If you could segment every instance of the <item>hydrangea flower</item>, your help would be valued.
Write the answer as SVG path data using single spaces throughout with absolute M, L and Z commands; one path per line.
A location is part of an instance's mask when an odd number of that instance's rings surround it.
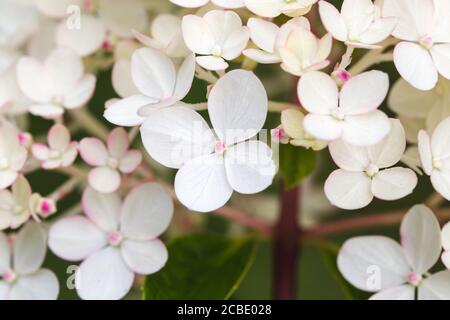
M 247 8 L 254 13 L 262 17 L 273 18 L 283 14 L 294 17 L 306 14 L 310 11 L 312 7 L 318 0 L 288 0 L 290 1 L 282 0 L 243 0 Z
M 128 293 L 133 283 L 135 273 L 147 275 L 159 271 L 166 263 L 168 256 L 167 250 L 162 242 L 158 238 L 167 228 L 171 222 L 173 211 L 173 204 L 169 194 L 157 184 L 147 183 L 132 190 L 122 202 L 118 194 L 101 194 L 90 188 L 86 189 L 83 195 L 82 202 L 86 216 L 73 216 L 64 218 L 56 222 L 49 231 L 49 247 L 58 256 L 69 261 L 83 261 L 76 273 L 76 282 L 77 292 L 82 299 L 121 299 Z
M 89 101 L 93 94 L 95 88 L 96 78 L 91 74 L 84 74 L 84 68 L 82 60 L 76 53 L 69 49 L 65 48 L 59 48 L 52 51 L 43 64 L 33 57 L 24 57 L 19 60 L 17 67 L 18 82 L 19 86 L 23 92 L 33 103 L 28 109 L 32 114 L 46 118 L 53 119 L 62 115 L 65 109 L 75 109 L 81 107 Z
M 53 169 L 61 167 L 67 167 L 73 164 L 78 154 L 78 143 L 74 141 L 71 141 L 70 131 L 63 125 L 59 124 L 55 124 L 49 131 L 47 141 L 48 139 L 48 146 L 41 143 L 35 143 L 32 147 L 32 153 L 34 157 L 41 161 L 42 168 L 47 169 Z
M 230 9 L 234 9 L 244 7 L 244 3 L 243 0 L 211 0 L 213 4 L 214 4 L 220 7 Z M 208 0 L 169 0 L 173 3 L 180 6 L 188 8 L 197 8 L 205 5 L 210 1 Z
M 438 83 L 432 90 L 426 91 L 418 90 L 401 78 L 395 83 L 391 90 L 388 101 L 389 107 L 398 114 L 400 119 L 405 127 L 408 140 L 417 144 L 417 137 L 419 130 L 424 129 L 429 133 L 432 133 L 441 120 L 450 116 L 450 104 L 447 102 L 450 101 L 450 80 L 440 77 Z
M 282 127 L 284 131 L 291 140 L 289 141 L 292 145 L 300 147 L 310 148 L 315 151 L 321 150 L 327 147 L 328 143 L 323 141 L 318 140 L 314 138 L 306 133 L 303 127 L 304 115 L 300 110 L 294 109 L 289 109 L 283 111 L 281 115 L 281 121 Z
M 0 121 L 0 190 L 9 187 L 17 178 L 27 159 L 27 149 L 21 145 L 18 136 L 18 132 L 14 126 L 5 121 Z
M 96 8 L 95 6 L 89 11 L 97 11 L 97 16 L 90 14 L 81 14 L 81 28 L 68 28 L 66 21 L 62 21 L 58 27 L 56 34 L 56 41 L 59 46 L 65 46 L 73 49 L 80 55 L 84 57 L 92 54 L 101 48 L 109 50 L 114 46 L 118 39 L 133 39 L 133 30 L 143 32 L 147 28 L 149 23 L 146 9 L 143 1 L 137 0 L 130 0 L 126 1 L 118 0 L 99 0 Z
M 397 17 L 399 22 L 393 32 L 393 36 L 403 41 L 395 46 L 394 55 L 394 63 L 401 76 L 414 87 L 421 90 L 429 90 L 435 87 L 438 80 L 438 73 L 450 80 L 450 25 L 448 22 L 450 19 L 450 2 L 446 0 L 384 0 L 383 12 L 383 16 L 388 17 Z
M 151 38 L 141 33 L 136 31 L 134 35 L 140 42 L 149 47 L 162 51 L 171 58 L 185 58 L 190 52 L 184 42 L 182 34 L 181 21 L 182 21 L 180 17 L 170 14 L 160 14 L 153 20 L 151 28 Z
M 20 230 L 17 235 L 13 236 L 0 233 L 0 300 L 56 300 L 59 292 L 59 284 L 57 278 L 53 272 L 47 269 L 41 268 L 46 254 L 46 235 L 41 226 L 34 222 L 30 222 Z
M 341 140 L 330 143 L 329 148 L 331 156 L 340 169 L 333 171 L 326 181 L 324 189 L 327 197 L 334 206 L 349 210 L 358 209 L 367 206 L 375 197 L 384 200 L 396 200 L 404 197 L 412 192 L 417 183 L 417 177 L 411 169 L 399 167 L 390 168 L 401 160 L 406 148 L 406 140 L 404 130 L 399 120 L 391 120 L 391 132 L 381 141 L 372 147 L 355 147 Z
M 182 100 L 187 94 L 191 88 L 195 72 L 195 60 L 192 54 L 188 56 L 177 70 L 172 60 L 159 51 L 151 48 L 141 48 L 134 53 L 132 57 L 131 68 L 132 79 L 140 94 L 133 95 L 119 101 L 108 106 L 104 114 L 105 118 L 112 123 L 123 126 L 134 126 L 142 124 L 148 115 L 158 109 L 172 105 Z
M 229 200 L 234 191 L 245 194 L 252 194 L 264 190 L 271 184 L 276 171 L 270 148 L 263 142 L 253 140 L 247 141 L 258 133 L 264 125 L 268 109 L 267 94 L 262 84 L 256 76 L 250 72 L 242 70 L 234 70 L 222 77 L 211 90 L 208 103 L 208 111 L 214 131 L 210 129 L 201 116 L 191 109 L 183 107 L 171 107 L 156 112 L 144 122 L 141 128 L 141 134 L 144 145 L 151 157 L 167 167 L 179 169 L 175 179 L 175 191 L 178 198 L 185 206 L 192 210 L 202 212 L 212 211 L 221 207 Z
M 380 1 L 372 2 L 372 0 L 344 0 L 340 13 L 333 5 L 323 0 L 319 2 L 319 9 L 321 20 L 328 32 L 332 34 L 334 38 L 350 46 L 361 48 L 372 49 L 380 48 L 376 44 L 384 40 L 390 36 L 397 24 L 397 19 L 394 17 L 381 18 L 381 5 Z
M 129 150 L 130 144 L 129 138 L 127 132 L 122 128 L 116 128 L 109 133 L 107 140 L 107 147 L 103 142 L 96 138 L 85 138 L 80 141 L 79 147 L 80 155 L 84 161 L 95 168 L 90 171 L 88 177 L 89 185 L 96 190 L 103 193 L 110 193 L 115 191 L 119 188 L 121 181 L 121 177 L 120 173 L 128 174 L 134 171 L 142 161 L 142 155 L 140 151 L 135 149 Z
M 232 11 L 217 10 L 213 10 L 208 12 L 202 17 L 194 15 L 187 15 L 183 17 L 182 24 L 182 29 L 184 41 L 190 50 L 198 55 L 196 60 L 199 65 L 206 69 L 215 71 L 227 69 L 229 65 L 226 61 L 232 60 L 238 57 L 246 47 L 249 39 L 249 33 L 248 28 L 242 25 L 242 21 L 238 14 Z
M 436 128 L 433 133 L 431 139 L 427 132 L 423 130 L 420 131 L 418 137 L 418 144 L 422 166 L 425 173 L 430 176 L 431 182 L 436 191 L 438 191 L 442 196 L 448 200 L 450 200 L 450 143 L 449 139 L 450 125 L 450 116 L 441 122 Z
M 314 71 L 304 74 L 298 83 L 298 96 L 303 107 L 310 112 L 304 119 L 304 128 L 308 134 L 320 140 L 333 141 L 341 139 L 346 142 L 358 146 L 369 146 L 377 143 L 387 135 L 390 129 L 389 119 L 385 114 L 377 109 L 386 97 L 389 87 L 389 80 L 387 74 L 379 71 L 369 71 L 350 78 L 342 87 L 340 93 L 336 82 L 328 75 L 321 72 Z
M 370 299 L 377 300 L 414 300 L 416 289 L 418 300 L 450 300 L 450 271 L 443 271 L 430 275 L 428 272 L 438 260 L 441 251 L 440 230 L 439 224 L 432 211 L 423 205 L 416 205 L 404 216 L 400 229 L 401 245 L 389 238 L 382 236 L 365 236 L 353 238 L 346 241 L 339 252 L 337 263 L 340 271 L 346 280 L 362 291 L 376 292 Z

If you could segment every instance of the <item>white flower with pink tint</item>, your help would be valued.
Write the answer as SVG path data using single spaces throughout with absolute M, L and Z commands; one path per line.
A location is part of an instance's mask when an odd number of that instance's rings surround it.
M 63 114 L 65 109 L 75 109 L 83 106 L 89 101 L 93 94 L 96 82 L 96 78 L 91 74 L 85 74 L 82 60 L 76 53 L 69 49 L 65 48 L 54 49 L 43 63 L 32 57 L 24 57 L 19 60 L 17 67 L 18 84 L 22 91 L 33 102 L 29 107 L 29 111 L 33 114 L 44 118 L 53 119 L 59 117 Z
M 217 10 L 213 10 L 208 12 L 202 17 L 194 15 L 187 15 L 183 17 L 182 24 L 182 29 L 184 41 L 190 50 L 198 55 L 196 60 L 199 65 L 208 70 L 218 71 L 227 69 L 229 65 L 227 62 L 235 59 L 241 55 L 242 51 L 246 48 L 249 38 L 249 33 L 248 28 L 242 25 L 242 21 L 238 14 L 232 11 Z
M 131 74 L 135 87 L 139 90 L 139 94 L 135 94 L 123 99 L 109 105 L 105 111 L 104 116 L 108 121 L 114 124 L 124 126 L 135 126 L 139 125 L 152 113 L 156 110 L 179 103 L 188 93 L 192 85 L 194 79 L 195 69 L 195 59 L 193 54 L 189 55 L 177 70 L 175 64 L 171 59 L 161 52 L 152 48 L 141 48 L 134 53 L 132 57 L 131 68 Z M 127 89 L 123 89 L 123 93 L 132 93 L 133 88 L 129 85 L 123 84 Z M 126 64 L 123 68 L 127 68 Z
M 450 2 L 447 0 L 384 0 L 383 12 L 383 16 L 388 17 L 397 17 L 399 22 L 392 35 L 402 41 L 394 48 L 394 63 L 400 75 L 414 87 L 421 90 L 429 90 L 435 87 L 438 80 L 438 74 L 450 80 Z
M 428 134 L 425 130 L 420 130 L 418 137 L 418 145 L 422 167 L 425 173 L 430 176 L 431 182 L 435 190 L 448 200 L 450 200 L 450 142 L 449 138 L 450 128 L 450 116 L 441 122 L 435 129 L 431 137 Z
M 347 143 L 358 146 L 369 146 L 377 143 L 387 135 L 390 129 L 390 123 L 388 117 L 381 111 L 377 110 L 385 98 L 389 88 L 389 80 L 387 74 L 379 71 L 371 71 L 360 74 L 351 78 L 345 82 L 340 91 L 335 81 L 328 75 L 321 72 L 314 71 L 304 74 L 298 83 L 298 96 L 303 107 L 310 112 L 304 119 L 304 128 L 308 134 L 320 140 L 333 141 L 341 139 Z
M 41 268 L 46 255 L 47 237 L 42 227 L 36 223 L 30 222 L 25 226 L 15 235 L 6 235 L 0 232 L 0 300 L 56 300 L 59 292 L 59 284 L 56 275 L 50 270 Z
M 0 121 L 0 190 L 9 187 L 16 179 L 24 166 L 27 159 L 28 153 L 25 147 L 21 145 L 19 138 L 19 133 L 14 126 L 5 121 Z
M 342 209 L 351 210 L 362 208 L 368 205 L 375 198 L 391 201 L 400 199 L 411 193 L 417 184 L 417 177 L 412 169 L 399 167 L 390 168 L 400 161 L 406 149 L 406 141 L 404 129 L 399 121 L 392 119 L 391 124 L 391 130 L 387 137 L 374 146 L 368 147 L 359 147 L 353 146 L 341 140 L 333 142 L 329 145 L 330 154 L 335 162 L 340 168 L 331 173 L 325 183 L 324 191 L 327 197 L 332 204 Z
M 212 3 L 217 6 L 228 9 L 235 9 L 239 8 L 244 7 L 244 0 L 211 0 Z M 179 6 L 185 7 L 188 8 L 197 8 L 205 5 L 209 3 L 211 1 L 209 0 L 169 0 L 173 3 Z
M 20 175 L 13 184 L 11 190 L 0 190 L 0 230 L 4 230 L 9 228 L 16 229 L 26 222 L 34 214 L 30 205 L 30 201 L 32 194 L 31 188 L 28 182 L 24 176 Z
M 319 0 L 244 0 L 246 7 L 251 11 L 261 17 L 273 18 L 283 14 L 293 17 L 303 15 L 309 12 L 313 5 Z
M 345 279 L 358 289 L 376 293 L 369 299 L 376 300 L 414 300 L 417 292 L 417 300 L 450 300 L 450 271 L 442 271 L 432 274 L 428 272 L 438 261 L 441 251 L 440 226 L 432 211 L 423 205 L 417 205 L 410 209 L 403 219 L 400 227 L 401 245 L 389 238 L 382 236 L 366 236 L 356 237 L 346 241 L 339 252 L 337 261 L 338 267 Z
M 117 128 L 109 133 L 106 146 L 102 141 L 96 138 L 85 138 L 80 141 L 79 147 L 80 155 L 85 162 L 94 167 L 89 173 L 88 180 L 91 187 L 100 192 L 109 193 L 116 191 L 119 187 L 121 182 L 121 173 L 128 174 L 134 171 L 142 161 L 142 155 L 140 151 L 135 149 L 129 150 L 130 142 L 127 132 L 122 128 Z
M 49 130 L 47 141 L 48 139 L 48 146 L 41 143 L 35 143 L 32 147 L 32 153 L 34 157 L 41 161 L 42 168 L 47 169 L 53 169 L 61 167 L 67 167 L 73 164 L 78 154 L 78 143 L 74 141 L 71 141 L 71 136 L 69 130 L 64 125 L 56 124 Z
M 249 139 L 255 137 L 262 128 L 266 119 L 268 108 L 267 94 L 261 82 L 253 73 L 242 70 L 234 70 L 219 79 L 210 92 L 208 104 L 208 111 L 214 130 L 210 129 L 205 121 L 197 112 L 185 107 L 171 107 L 156 112 L 144 122 L 141 128 L 141 135 L 145 148 L 151 157 L 165 166 L 178 169 L 175 179 L 175 191 L 178 198 L 189 209 L 200 212 L 208 212 L 218 209 L 228 201 L 234 191 L 244 194 L 254 194 L 262 191 L 272 184 L 276 169 L 272 156 L 272 150 L 263 142 Z
M 91 14 L 82 14 L 80 18 L 80 27 L 69 28 L 66 20 L 62 20 L 56 31 L 56 41 L 59 46 L 68 47 L 76 51 L 79 55 L 84 57 L 92 54 L 101 49 L 111 50 L 120 39 L 133 39 L 133 30 L 143 32 L 148 26 L 148 16 L 144 1 L 136 0 L 100 0 L 90 4 L 93 4 L 89 11 L 91 13 L 97 12 L 97 15 Z
M 190 52 L 186 46 L 183 39 L 181 25 L 181 18 L 171 14 L 159 14 L 153 21 L 151 28 L 151 38 L 139 32 L 135 32 L 135 37 L 143 44 L 147 46 L 161 51 L 171 58 L 185 58 Z
M 52 226 L 49 233 L 49 247 L 58 256 L 69 261 L 83 261 L 76 273 L 77 292 L 82 299 L 121 299 L 127 294 L 133 284 L 135 273 L 146 275 L 159 271 L 166 263 L 168 256 L 167 249 L 158 238 L 167 228 L 171 221 L 173 213 L 173 203 L 169 194 L 158 184 L 148 183 L 133 189 L 126 197 L 123 202 L 116 193 L 108 194 L 99 193 L 90 188 L 86 189 L 83 195 L 82 202 L 86 216 L 73 216 L 61 219 Z
M 381 18 L 381 6 L 380 1 L 364 0 L 344 0 L 340 13 L 333 5 L 323 0 L 319 2 L 319 9 L 321 20 L 328 32 L 332 34 L 334 38 L 350 46 L 361 48 L 372 49 L 380 48 L 376 44 L 381 42 L 390 36 L 397 24 L 397 19 L 394 17 Z

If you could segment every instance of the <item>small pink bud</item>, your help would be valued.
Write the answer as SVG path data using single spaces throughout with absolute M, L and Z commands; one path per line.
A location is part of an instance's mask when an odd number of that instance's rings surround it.
M 344 83 L 350 79 L 351 78 L 351 74 L 346 70 L 345 69 L 343 70 L 339 70 L 336 75 L 337 79 L 343 83 Z
M 287 143 L 289 138 L 283 128 L 281 126 L 279 127 L 271 130 L 271 132 L 272 140 L 281 143 Z
M 33 138 L 31 134 L 27 132 L 22 132 L 18 134 L 18 138 L 21 145 L 28 149 L 29 148 L 30 148 L 33 143 Z
M 408 276 L 408 282 L 411 284 L 415 286 L 419 285 L 422 280 L 423 279 L 421 275 L 414 272 L 411 272 Z
M 56 210 L 56 206 L 54 200 L 46 198 L 40 198 L 37 204 L 37 208 L 36 210 L 38 214 L 45 218 L 55 213 L 57 209 Z
M 17 275 L 14 272 L 9 270 L 10 271 L 7 271 L 2 275 L 3 279 L 6 283 L 12 283 L 17 279 Z

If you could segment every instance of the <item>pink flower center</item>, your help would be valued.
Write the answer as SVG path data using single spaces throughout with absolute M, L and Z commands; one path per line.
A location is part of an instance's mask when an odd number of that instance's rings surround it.
M 30 134 L 26 132 L 22 132 L 18 134 L 19 143 L 23 146 L 29 146 L 32 138 Z
M 287 137 L 285 132 L 283 128 L 277 128 L 272 130 L 272 136 L 275 141 L 281 141 Z
M 53 201 L 52 201 L 48 199 L 42 199 L 39 204 L 39 213 L 43 216 L 45 217 L 48 216 L 56 211 L 55 205 L 54 205 Z
M 116 159 L 111 157 L 111 158 L 108 159 L 108 164 L 111 168 L 116 169 L 118 168 L 119 164 L 119 160 Z
M 220 141 L 216 143 L 215 148 L 215 152 L 221 154 L 226 150 L 226 144 Z
M 351 74 L 346 70 L 340 70 L 336 75 L 337 78 L 344 83 L 350 79 L 351 78 Z
M 411 284 L 415 286 L 419 285 L 422 280 L 423 279 L 421 275 L 414 272 L 411 272 L 408 276 L 408 282 Z
M 430 36 L 424 36 L 426 37 L 422 37 L 419 42 L 423 47 L 427 49 L 431 49 L 434 44 L 433 38 Z
M 113 246 L 119 246 L 123 240 L 123 234 L 117 231 L 112 231 L 108 236 L 108 240 L 110 245 Z
M 12 271 L 8 271 L 3 274 L 3 280 L 8 283 L 12 283 L 17 279 L 17 275 Z

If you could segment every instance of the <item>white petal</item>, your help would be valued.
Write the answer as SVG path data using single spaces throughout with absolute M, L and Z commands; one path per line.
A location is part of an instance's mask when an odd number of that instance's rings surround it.
M 338 107 L 338 89 L 335 81 L 329 76 L 323 72 L 313 71 L 314 72 L 309 72 L 302 76 L 298 84 L 298 96 L 303 107 L 308 111 L 317 114 L 329 114 L 330 112 Z
M 435 87 L 438 80 L 438 74 L 435 66 L 429 52 L 418 44 L 406 42 L 401 42 L 394 48 L 394 62 L 397 69 L 401 76 L 414 87 L 420 90 L 429 90 Z
M 68 28 L 67 23 L 65 20 L 61 22 L 56 31 L 56 41 L 59 46 L 73 49 L 82 57 L 88 56 L 100 49 L 106 36 L 106 31 L 104 26 L 98 18 L 88 15 L 81 15 L 81 28 Z
M 185 15 L 182 20 L 182 29 L 183 37 L 187 47 L 192 51 L 198 54 L 206 55 L 210 54 L 215 44 L 214 36 L 210 29 L 210 28 L 206 21 L 202 18 L 195 15 Z
M 168 259 L 168 253 L 164 244 L 159 239 L 148 241 L 136 241 L 127 239 L 122 243 L 121 250 L 122 256 L 129 268 L 139 274 L 143 274 L 145 275 L 152 274 L 159 271 L 166 263 Z
M 83 75 L 84 69 L 82 60 L 74 51 L 68 48 L 58 48 L 51 52 L 45 61 L 44 66 L 44 73 L 49 76 L 52 87 L 52 94 L 57 95 L 64 95 L 68 93 L 72 90 Z
M 0 274 L 2 274 L 7 271 L 10 270 L 11 266 L 11 249 L 7 238 L 5 234 L 4 233 L 0 233 Z
M 136 240 L 147 240 L 154 239 L 163 233 L 167 228 L 171 221 L 173 213 L 173 203 L 169 194 L 159 185 L 155 183 L 147 183 L 132 190 L 125 199 L 121 212 L 121 231 L 129 238 Z
M 317 139 L 327 141 L 333 141 L 338 139 L 342 137 L 343 131 L 343 122 L 339 121 L 328 115 L 323 115 L 309 114 L 305 116 L 303 125 L 306 132 Z
M 281 9 L 285 3 L 283 2 L 285 1 L 275 0 L 244 0 L 244 2 L 247 8 L 251 11 L 259 16 L 271 18 L 275 17 L 281 14 Z
M 230 66 L 229 65 L 224 59 L 220 57 L 210 56 L 200 56 L 196 58 L 196 62 L 202 67 L 207 70 L 216 71 L 221 71 L 226 69 Z
M 132 287 L 134 278 L 134 274 L 125 263 L 118 248 L 108 247 L 100 251 L 89 256 L 80 266 L 76 273 L 76 279 L 77 291 L 80 297 L 85 300 L 118 300 L 124 297 Z
M 67 14 L 67 10 L 68 6 L 73 5 L 77 6 L 82 7 L 83 1 L 81 0 L 34 0 L 35 3 L 39 11 L 48 16 L 54 18 L 64 18 Z
M 78 108 L 86 104 L 92 97 L 94 93 L 96 82 L 96 77 L 90 74 L 84 76 L 68 94 L 64 97 L 63 102 L 64 106 L 69 109 L 73 109 Z
M 45 269 L 41 269 L 29 275 L 20 276 L 18 280 L 12 286 L 8 296 L 12 300 L 56 300 L 58 296 L 59 290 L 59 285 L 58 280 L 56 276 L 52 271 Z
M 432 174 L 431 175 L 431 181 L 434 188 L 437 191 L 446 199 L 450 201 L 450 169 L 448 168 L 445 170 L 433 170 Z
M 417 184 L 417 177 L 413 170 L 406 168 L 396 167 L 394 168 L 386 169 L 381 171 L 374 176 L 372 182 L 372 192 L 374 196 L 380 199 L 385 200 L 395 200 L 400 199 L 412 193 Z
M 17 78 L 18 84 L 23 93 L 30 99 L 35 102 L 41 103 L 45 103 L 50 101 L 52 95 L 52 91 L 50 80 L 46 74 L 43 67 L 36 59 L 28 57 L 23 57 L 18 61 L 17 68 Z
M 165 55 L 159 51 L 151 48 L 143 48 L 136 50 L 132 57 L 132 76 L 134 83 L 141 93 L 147 96 L 158 100 L 162 100 L 173 96 L 176 79 L 176 71 L 173 62 Z
M 203 212 L 207 212 L 215 210 L 223 206 L 231 197 L 233 190 L 228 182 L 222 156 L 217 154 L 211 154 L 211 155 L 198 158 L 188 161 L 178 172 L 175 179 L 175 190 L 177 197 L 185 206 L 194 211 Z
M 119 166 L 119 170 L 123 173 L 132 173 L 139 165 L 142 161 L 142 154 L 140 150 L 130 150 L 121 158 Z
M 260 48 L 265 51 L 271 53 L 275 53 L 275 43 L 277 35 L 279 31 L 279 27 L 275 24 L 271 22 L 262 19 L 256 18 L 249 18 L 247 25 L 249 29 L 250 33 L 251 40 Z
M 266 119 L 268 107 L 268 100 L 266 91 L 260 80 L 252 73 L 244 70 L 235 70 L 228 73 L 219 80 L 210 92 L 208 104 L 208 110 L 213 127 L 216 133 L 221 141 L 230 144 L 242 141 L 254 136 L 261 130 Z
M 145 6 L 140 0 L 130 0 L 125 3 L 121 0 L 100 0 L 98 14 L 104 26 L 116 36 L 127 38 L 133 38 L 132 30 L 143 32 L 148 25 L 148 18 Z
M 243 51 L 243 54 L 247 57 L 259 63 L 264 64 L 270 64 L 277 63 L 281 62 L 280 57 L 276 54 L 267 53 L 267 52 L 257 49 L 247 49 Z
M 32 153 L 35 158 L 41 161 L 45 161 L 49 159 L 50 151 L 50 150 L 47 145 L 40 143 L 36 143 L 32 145 Z
M 3 281 L 0 281 L 0 301 L 7 300 L 9 295 L 10 289 L 10 285 Z
M 390 167 L 394 165 L 399 162 L 403 155 L 406 149 L 406 141 L 405 132 L 399 120 L 395 119 L 391 119 L 391 129 L 388 135 L 380 142 L 373 146 L 369 147 L 369 155 L 371 160 L 373 164 L 380 168 L 385 168 Z
M 13 184 L 16 179 L 17 179 L 18 173 L 14 171 L 10 170 L 3 170 L 1 171 L 0 172 L 0 190 L 8 187 L 12 184 Z
M 342 127 L 343 129 L 342 139 L 351 144 L 358 146 L 368 146 L 373 145 L 381 141 L 389 133 L 391 125 L 387 116 L 383 112 L 376 110 L 366 114 L 346 117 Z
M 67 148 L 69 144 L 71 139 L 69 130 L 63 125 L 61 124 L 56 124 L 50 128 L 48 135 L 48 141 L 50 148 L 54 149 L 55 150 L 63 151 Z
M 169 0 L 173 3 L 180 6 L 190 8 L 195 8 L 200 7 L 206 4 L 210 0 Z
M 138 94 L 139 92 L 134 84 L 131 73 L 131 61 L 127 59 L 120 59 L 114 64 L 112 72 L 112 84 L 114 89 L 118 94 L 119 96 L 123 98 Z
M 110 122 L 116 125 L 125 126 L 136 126 L 142 124 L 146 118 L 139 115 L 138 112 L 144 106 L 152 104 L 156 102 L 156 100 L 152 98 L 149 98 L 143 95 L 134 95 L 120 100 L 112 104 L 107 107 L 104 113 L 104 117 Z
M 38 270 L 43 263 L 46 252 L 46 241 L 47 241 L 45 232 L 39 224 L 33 222 L 29 222 L 22 228 L 16 237 L 13 250 L 13 260 L 14 270 L 23 275 L 32 273 Z
M 432 275 L 424 280 L 420 285 L 418 291 L 418 300 L 450 300 L 450 271 L 442 271 Z
M 80 141 L 80 154 L 85 162 L 92 166 L 100 166 L 105 165 L 109 157 L 109 154 L 107 149 L 103 142 L 96 138 L 85 138 Z
M 257 141 L 248 141 L 236 145 L 227 149 L 225 157 L 225 165 L 228 181 L 233 189 L 238 192 L 244 194 L 254 194 L 262 191 L 272 184 L 273 178 L 277 170 L 274 162 L 272 159 L 272 150 L 264 143 Z
M 144 43 L 148 40 L 152 41 L 153 43 L 156 42 L 159 50 L 170 45 L 174 38 L 181 34 L 181 18 L 175 15 L 171 14 L 160 14 L 155 17 L 152 23 L 151 30 L 151 34 L 153 39 L 139 33 L 135 34 L 136 38 Z M 145 45 L 149 46 L 148 44 Z M 144 39 L 144 41 L 141 40 Z
M 450 44 L 446 43 L 448 44 L 438 44 L 433 46 L 431 50 L 431 54 L 435 65 L 439 73 L 444 77 L 448 79 L 450 79 Z
M 64 113 L 64 109 L 60 106 L 51 104 L 42 104 L 40 105 L 33 105 L 29 107 L 29 112 L 35 116 L 39 116 L 45 119 L 55 119 L 59 117 Z
M 396 37 L 403 40 L 417 41 L 422 36 L 429 34 L 432 25 L 429 21 L 433 21 L 434 9 L 433 0 L 385 0 L 383 4 L 383 17 L 397 17 L 399 20 L 393 34 Z
M 99 167 L 93 169 L 89 172 L 88 179 L 89 185 L 94 189 L 99 192 L 104 193 L 111 193 L 116 191 L 119 189 L 121 181 L 121 176 L 119 172 L 115 169 L 113 169 L 107 166 Z
M 442 248 L 443 246 L 444 250 L 450 250 L 450 223 L 447 222 L 442 229 L 441 236 Z
M 141 128 L 141 135 L 144 146 L 151 157 L 165 166 L 172 168 L 178 168 L 184 163 L 190 159 L 213 152 L 215 137 L 206 123 L 200 115 L 191 109 L 183 107 L 173 107 L 160 110 L 156 112 L 144 122 Z
M 409 285 L 400 285 L 402 286 L 398 286 L 390 288 L 385 289 L 375 294 L 370 297 L 370 300 L 415 300 L 415 290 L 413 286 Z
M 374 110 L 378 108 L 386 97 L 389 89 L 389 79 L 387 74 L 383 72 L 374 70 L 372 71 L 368 71 L 350 78 L 343 86 L 340 93 L 340 107 L 343 113 L 353 115 L 363 114 Z
M 450 156 L 450 148 L 449 150 L 450 142 L 450 135 L 448 134 L 450 129 L 450 117 L 441 121 L 434 131 L 431 141 L 431 148 L 433 157 L 439 160 L 444 160 Z
M 375 44 L 381 42 L 390 36 L 397 25 L 398 20 L 394 17 L 389 18 L 383 18 L 375 20 L 369 27 L 367 30 L 360 35 L 360 41 L 367 44 Z
M 194 79 L 195 71 L 195 57 L 193 54 L 189 54 L 183 62 L 178 70 L 176 82 L 173 95 L 179 100 L 182 100 L 187 95 L 191 88 Z
M 124 129 L 119 127 L 112 130 L 108 135 L 107 142 L 107 146 L 109 154 L 114 158 L 119 159 L 123 157 L 126 153 L 129 147 L 130 143 L 129 139 L 128 134 Z
M 381 236 L 364 236 L 350 239 L 346 241 L 339 251 L 337 262 L 340 271 L 346 280 L 359 289 L 366 291 L 374 292 L 397 286 L 407 282 L 407 277 L 410 271 L 408 264 L 404 256 L 402 249 L 399 244 L 389 238 Z M 380 282 L 378 288 L 370 281 L 371 277 L 379 277 Z
M 116 193 L 108 194 L 104 194 L 96 191 L 88 187 L 84 192 L 82 198 L 82 203 L 84 211 L 88 218 L 93 222 L 101 229 L 106 232 L 109 232 L 118 230 L 120 216 L 121 204 L 120 198 Z
M 344 20 L 337 9 L 331 4 L 325 1 L 319 1 L 319 9 L 321 20 L 326 30 L 333 35 L 334 38 L 341 41 L 346 41 L 348 36 L 347 28 Z
M 53 253 L 67 261 L 79 261 L 85 259 L 91 254 L 103 248 L 107 243 L 107 234 L 87 218 L 80 216 L 72 216 L 59 220 L 51 226 L 49 233 L 49 239 L 48 244 Z
M 439 42 L 450 43 L 450 22 L 448 18 L 448 14 L 450 11 L 450 3 L 445 0 L 433 0 L 434 8 L 434 22 L 432 35 L 431 35 L 435 43 Z
M 235 9 L 239 8 L 244 7 L 244 1 L 242 0 L 212 0 L 212 1 L 214 4 L 223 8 L 231 9 Z
M 433 267 L 438 260 L 441 252 L 440 228 L 439 223 L 434 214 L 429 208 L 423 205 L 416 205 L 410 209 L 404 217 L 402 221 L 400 229 L 401 239 L 401 244 L 404 250 L 406 258 L 415 273 L 419 274 L 424 274 Z
M 340 208 L 348 210 L 353 210 L 365 207 L 372 201 L 373 197 L 371 189 L 371 179 L 363 172 L 351 172 L 339 169 L 332 172 L 325 182 L 324 191 L 329 201 L 334 205 Z
M 336 164 L 342 169 L 349 171 L 360 172 L 364 171 L 369 166 L 370 162 L 369 155 L 366 148 L 362 147 L 357 147 L 349 144 L 341 140 L 337 140 L 329 144 L 329 148 L 330 154 Z
M 425 130 L 421 130 L 419 133 L 418 138 L 418 145 L 421 163 L 424 170 L 427 175 L 430 175 L 433 169 L 432 162 L 432 158 L 431 143 L 429 135 L 427 134 Z

